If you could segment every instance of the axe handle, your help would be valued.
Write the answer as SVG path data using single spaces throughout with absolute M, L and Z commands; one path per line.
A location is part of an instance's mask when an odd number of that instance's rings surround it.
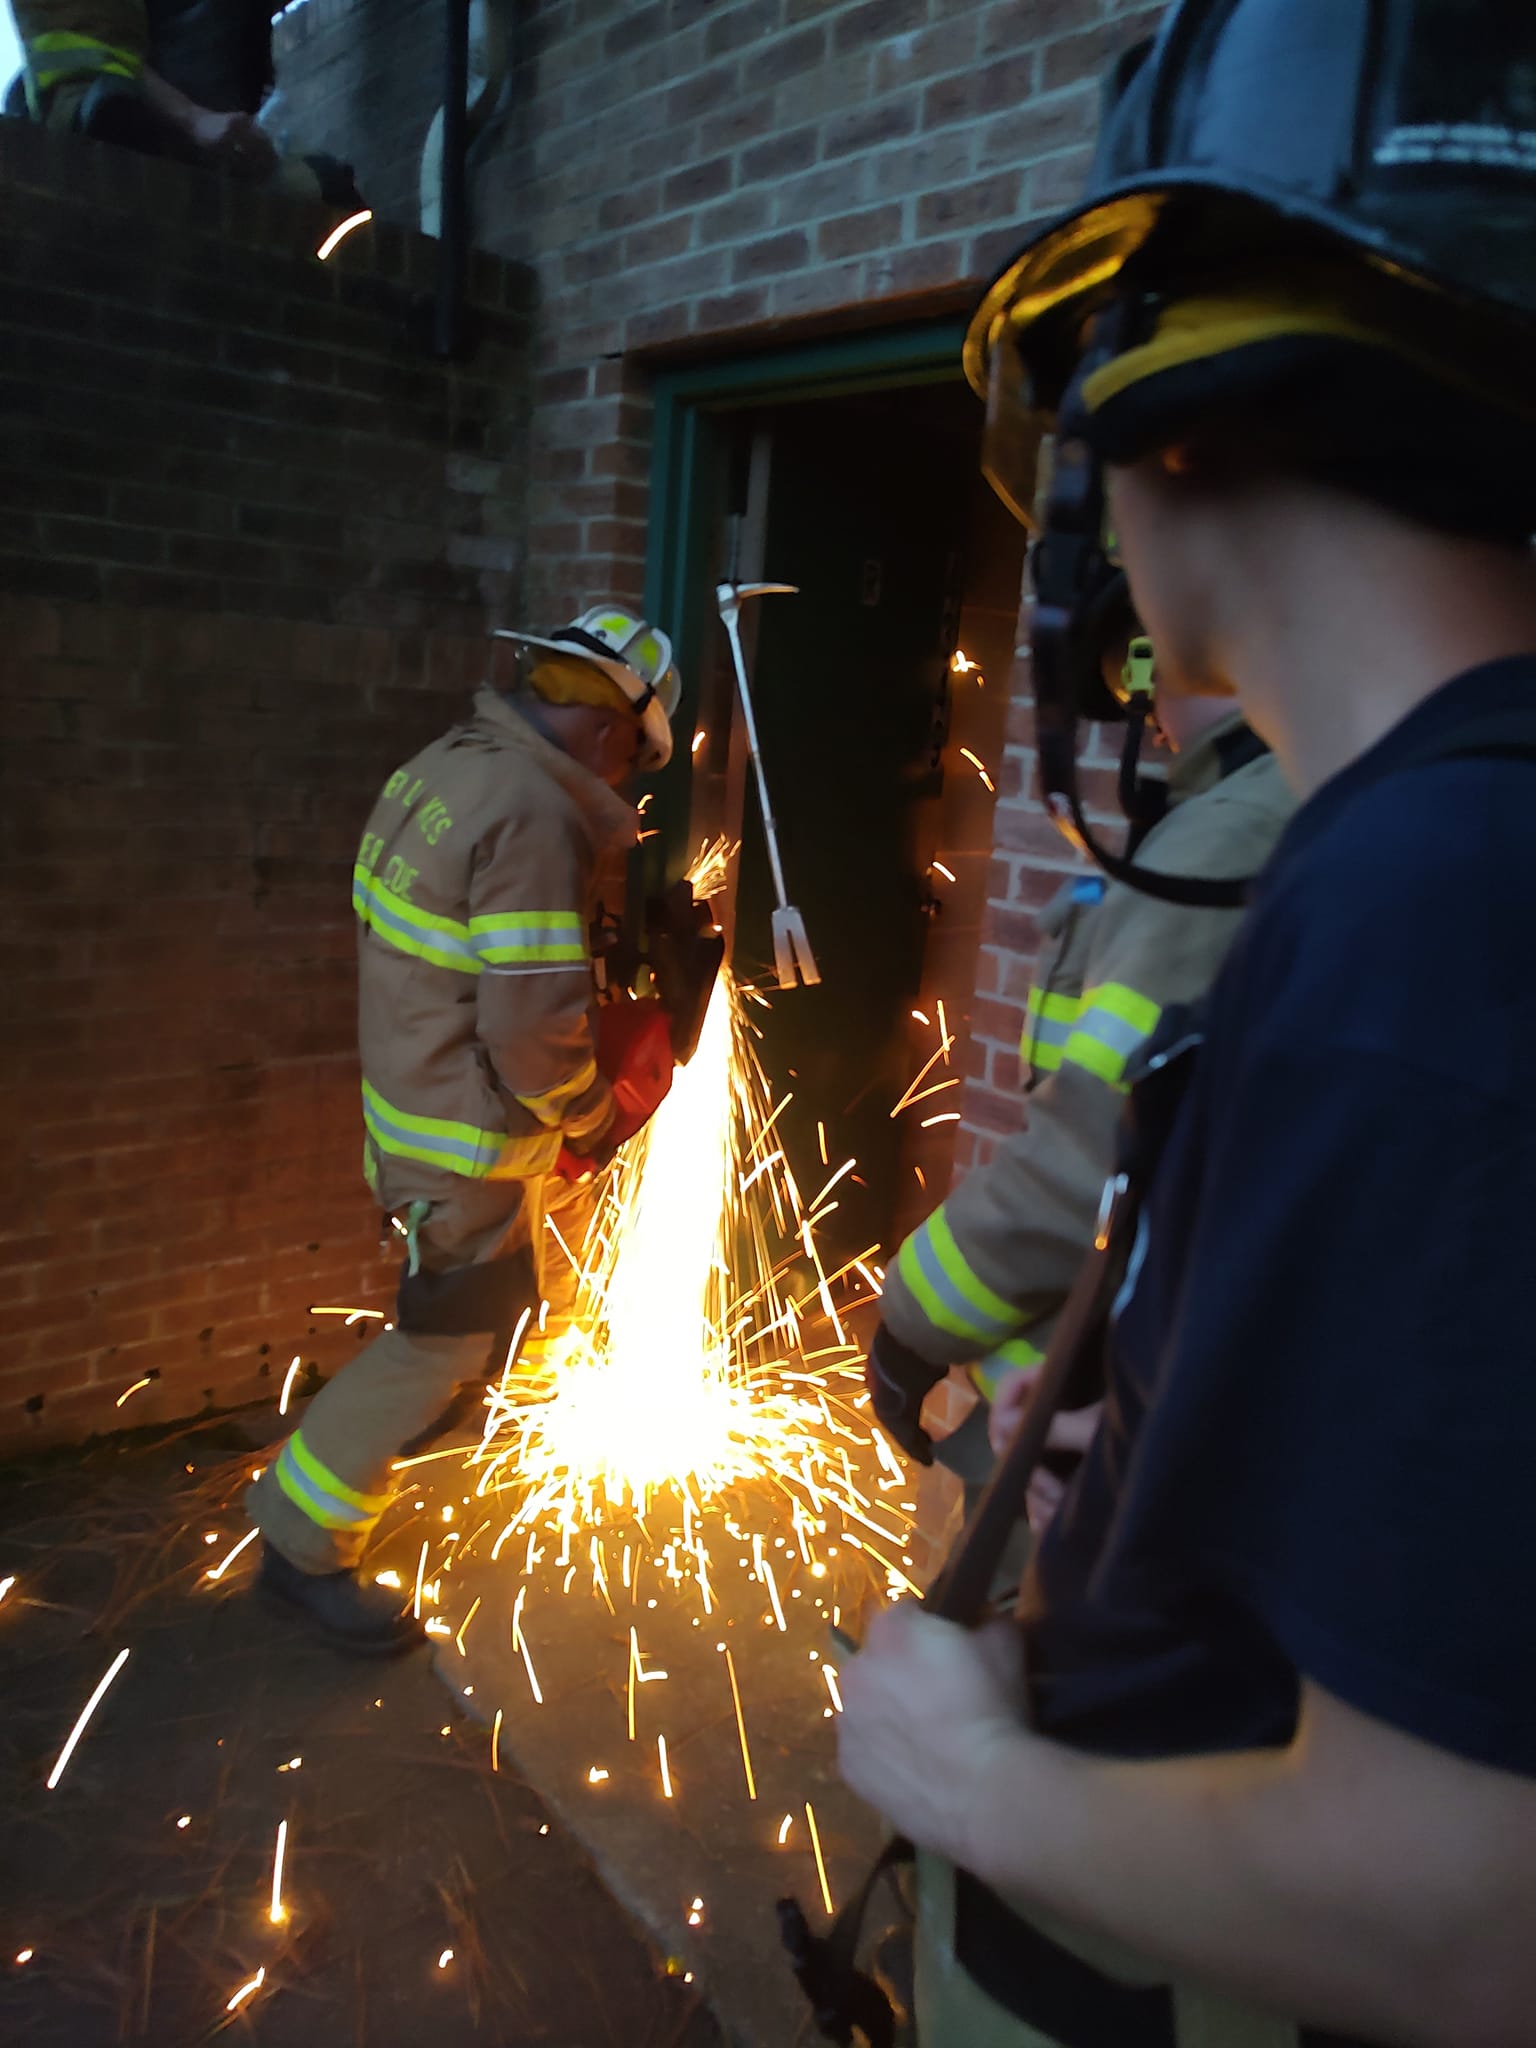
M 739 632 L 739 620 L 733 609 L 722 613 L 722 619 L 730 642 L 749 749 L 753 762 L 760 802 L 764 834 L 777 901 L 781 910 L 787 906 L 787 894 L 778 845 L 777 830 L 763 765 L 752 697 Z

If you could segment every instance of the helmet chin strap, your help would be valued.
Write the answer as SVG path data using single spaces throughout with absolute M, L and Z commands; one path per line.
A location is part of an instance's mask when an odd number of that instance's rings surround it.
M 1083 812 L 1077 777 L 1077 716 L 1074 677 L 1080 662 L 1097 651 L 1087 646 L 1095 597 L 1112 568 L 1104 547 L 1105 499 L 1102 466 L 1085 438 L 1086 416 L 1081 395 L 1083 380 L 1113 352 L 1097 332 L 1060 407 L 1052 473 L 1042 535 L 1031 556 L 1036 595 L 1031 637 L 1040 784 L 1046 808 L 1063 835 L 1113 879 L 1161 900 L 1200 908 L 1243 908 L 1254 877 L 1204 878 L 1161 873 L 1114 854 L 1096 837 Z

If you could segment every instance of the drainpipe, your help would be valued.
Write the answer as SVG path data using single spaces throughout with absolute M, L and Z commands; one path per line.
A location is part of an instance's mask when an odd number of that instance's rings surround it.
M 433 327 L 433 351 L 440 359 L 457 359 L 463 350 L 463 310 L 467 261 L 467 220 L 465 160 L 470 0 L 445 0 L 444 81 L 438 271 Z

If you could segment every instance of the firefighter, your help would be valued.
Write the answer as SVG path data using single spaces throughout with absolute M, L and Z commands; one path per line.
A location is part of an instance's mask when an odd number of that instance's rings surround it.
M 1038 528 L 1034 661 L 1044 773 L 1079 816 L 1062 657 L 1114 534 L 1169 690 L 1232 690 L 1301 798 L 1203 1013 L 1157 1035 L 1133 1077 L 1121 1213 L 1109 1215 L 1093 1356 L 1108 1381 L 1103 1422 L 1037 1553 L 1018 1611 L 974 1635 L 908 1606 L 881 1613 L 842 1674 L 841 1769 L 920 1851 L 917 2020 L 929 2048 L 1110 2042 L 1224 2048 L 1515 2048 L 1531 2039 L 1536 1999 L 1536 1558 L 1528 1514 L 1536 1413 L 1521 1223 L 1536 1202 L 1536 967 L 1528 902 L 1536 849 L 1536 13 L 1525 0 L 1176 0 L 1157 37 L 1121 65 L 1084 202 L 1037 233 L 987 294 L 966 343 L 971 381 L 988 393 L 988 464 Z
M 1207 991 L 1238 927 L 1241 911 L 1166 903 L 1096 873 L 1073 876 L 1039 919 L 1048 944 L 1030 987 L 1021 1051 L 1029 1118 L 907 1238 L 889 1270 L 866 1373 L 874 1414 L 897 1446 L 926 1465 L 935 1452 L 922 1418 L 923 1403 L 950 1368 L 965 1365 L 981 1400 L 937 1453 L 973 1489 L 991 1470 L 986 1408 L 1006 1385 L 1009 1401 L 1040 1364 L 1051 1321 L 1092 1238 L 1102 1186 L 1110 1168 L 1128 1064 L 1170 1005 L 1188 1003 Z M 1139 858 L 1156 867 L 1211 875 L 1255 873 L 1263 866 L 1293 806 L 1274 759 L 1227 697 L 1176 697 L 1158 704 L 1159 726 L 1177 761 L 1166 783 L 1136 776 L 1137 741 L 1154 685 L 1150 643 L 1129 623 L 1078 690 L 1081 715 L 1105 720 L 1132 715 L 1121 781 Z
M 354 867 L 353 902 L 358 922 L 365 1178 L 407 1245 L 394 1322 L 326 1385 L 246 1500 L 264 1539 L 260 1583 L 343 1647 L 363 1652 L 403 1650 L 420 1636 L 396 1597 L 360 1583 L 357 1568 L 371 1530 L 390 1500 L 392 1460 L 442 1430 L 460 1386 L 482 1386 L 539 1309 L 543 1184 L 564 1152 L 600 1166 L 618 1134 L 613 1089 L 594 1058 L 589 927 L 597 863 L 636 843 L 638 814 L 618 792 L 634 773 L 666 763 L 680 686 L 667 637 L 618 604 L 601 604 L 552 635 L 505 634 L 528 650 L 515 692 L 481 689 L 472 715 L 389 777 L 366 825 Z M 670 1076 L 670 1060 L 644 1105 L 653 1110 Z

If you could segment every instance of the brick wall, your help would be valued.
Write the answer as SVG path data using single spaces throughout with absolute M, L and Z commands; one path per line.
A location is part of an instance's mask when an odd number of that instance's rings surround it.
M 329 1368 L 358 1338 L 305 1313 L 312 1302 L 388 1303 L 387 1268 L 360 1178 L 348 876 L 359 823 L 383 774 L 455 716 L 482 664 L 487 599 L 499 610 L 516 592 L 526 418 L 524 276 L 491 258 L 474 265 L 480 355 L 451 373 L 425 357 L 407 334 L 414 296 L 431 277 L 432 247 L 395 230 L 355 237 L 325 267 L 313 260 L 321 219 L 174 167 L 0 122 L 0 659 L 0 918 L 5 936 L 1 1121 L 8 1202 L 0 1223 L 0 1445 L 65 1437 L 270 1393 L 294 1353 Z M 125 1387 L 157 1374 L 119 1410 Z
M 1157 25 L 1162 0 L 528 0 L 516 10 L 512 107 L 479 156 L 473 187 L 478 238 L 526 263 L 538 281 L 537 381 L 530 483 L 528 604 L 554 617 L 600 587 L 638 599 L 646 556 L 650 459 L 649 366 L 685 353 L 727 352 L 783 338 L 966 308 L 1030 222 L 1074 198 L 1086 168 L 1104 71 L 1116 52 Z M 1015 667 L 1009 742 L 996 817 L 997 844 L 967 1054 L 970 1072 L 956 1166 L 975 1164 L 1021 1116 L 1017 1052 L 1038 910 L 1071 864 L 1064 843 L 1034 805 L 1027 666 Z M 396 0 L 389 14 L 401 47 L 416 51 L 438 16 L 425 0 Z M 318 141 L 360 159 L 374 143 L 355 106 Z M 308 50 L 331 50 L 346 0 L 312 0 L 293 20 L 327 24 Z M 374 11 L 358 0 L 359 41 L 375 48 Z M 340 112 L 345 96 L 314 80 L 301 89 Z M 351 76 L 363 59 L 327 58 Z M 1107 768 L 1092 779 L 1108 804 Z

